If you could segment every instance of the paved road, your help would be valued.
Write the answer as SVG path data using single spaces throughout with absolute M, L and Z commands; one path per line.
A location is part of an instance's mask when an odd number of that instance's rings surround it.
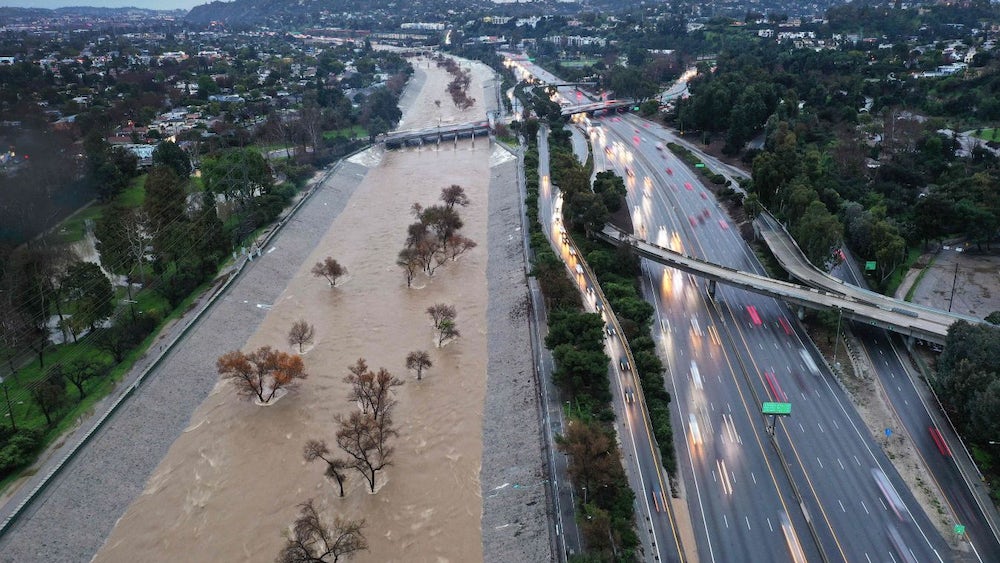
M 687 428 L 681 448 L 693 470 L 696 492 L 688 503 L 698 523 L 699 547 L 705 560 L 741 560 L 749 553 L 762 560 L 801 548 L 808 559 L 818 548 L 828 560 L 886 559 L 898 550 L 913 550 L 920 560 L 933 561 L 948 548 L 934 533 L 925 517 L 905 509 L 916 504 L 873 441 L 828 372 L 812 373 L 804 357 L 821 364 L 804 345 L 792 315 L 782 303 L 722 286 L 713 302 L 706 302 L 696 280 L 647 264 L 664 324 L 663 351 L 669 362 L 678 410 L 677 426 Z M 763 272 L 696 177 L 672 155 L 656 149 L 644 127 L 624 118 L 603 119 L 605 132 L 623 149 L 606 163 L 624 173 L 627 165 L 635 178 L 629 180 L 629 198 L 637 231 L 661 244 L 735 268 Z M 796 405 L 791 419 L 778 423 L 776 440 L 780 458 L 770 446 L 759 411 L 761 400 L 785 399 Z M 899 518 L 887 507 L 872 468 L 880 468 L 901 498 Z M 787 518 L 796 541 L 784 533 L 783 519 Z M 752 321 L 747 307 L 754 306 L 761 324 Z M 791 335 L 786 332 L 779 318 L 789 324 Z M 896 518 L 892 530 L 886 523 Z
M 941 414 L 936 402 L 924 382 L 917 380 L 904 343 L 899 338 L 880 330 L 862 325 L 853 325 L 852 329 L 861 345 L 861 352 L 877 374 L 879 384 L 903 427 L 892 429 L 896 434 L 907 437 L 914 446 L 922 464 L 928 468 L 937 486 L 945 496 L 943 503 L 956 522 L 967 527 L 963 547 L 969 548 L 963 559 L 971 561 L 1000 561 L 1000 543 L 998 539 L 997 512 L 988 496 L 979 474 L 952 428 Z M 849 283 L 864 287 L 865 283 L 857 267 L 846 267 L 835 270 Z M 944 453 L 931 435 L 931 428 L 939 432 L 949 445 L 945 447 Z
M 535 337 L 539 375 L 542 379 L 546 437 L 550 445 L 550 461 L 558 525 L 557 535 L 560 536 L 565 555 L 581 553 L 583 545 L 575 517 L 575 497 L 573 487 L 568 476 L 568 459 L 555 447 L 555 438 L 565 431 L 565 419 L 561 394 L 552 377 L 555 371 L 554 361 L 550 352 L 544 345 L 544 339 L 547 333 L 547 310 L 536 278 L 529 278 L 533 307 L 540 333 Z M 553 214 L 549 164 L 549 156 L 546 129 L 541 129 L 538 136 L 540 192 L 539 203 L 539 219 L 543 222 Z

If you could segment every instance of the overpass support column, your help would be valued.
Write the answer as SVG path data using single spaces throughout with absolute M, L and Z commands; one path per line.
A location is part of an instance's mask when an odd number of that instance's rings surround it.
M 797 317 L 800 321 L 804 320 L 805 314 L 805 310 L 803 306 L 799 306 L 797 309 Z
M 708 283 L 708 294 L 713 300 L 715 297 L 717 284 L 716 280 L 709 280 Z
M 472 148 L 475 149 L 475 146 L 476 132 L 474 128 L 472 130 Z

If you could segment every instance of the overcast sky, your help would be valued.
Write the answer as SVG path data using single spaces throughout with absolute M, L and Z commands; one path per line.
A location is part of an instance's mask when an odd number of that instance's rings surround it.
M 165 10 L 178 9 L 188 10 L 197 5 L 208 3 L 212 0 L 0 0 L 0 7 L 50 8 L 55 8 L 71 6 L 116 7 L 132 7 Z

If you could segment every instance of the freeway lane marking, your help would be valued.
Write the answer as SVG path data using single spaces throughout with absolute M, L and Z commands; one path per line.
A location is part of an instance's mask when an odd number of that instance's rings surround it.
M 866 513 L 870 515 L 870 513 L 865 504 L 863 500 L 860 500 L 861 504 Z
M 840 458 L 837 459 L 837 460 L 842 470 L 846 470 L 846 469 L 843 464 Z

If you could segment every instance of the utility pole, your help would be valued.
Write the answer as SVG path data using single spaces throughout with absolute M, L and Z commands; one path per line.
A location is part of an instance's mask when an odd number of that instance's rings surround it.
M 949 300 L 948 312 L 951 312 L 957 283 L 957 277 L 959 265 L 956 262 L 954 272 L 953 281 L 953 285 Z

